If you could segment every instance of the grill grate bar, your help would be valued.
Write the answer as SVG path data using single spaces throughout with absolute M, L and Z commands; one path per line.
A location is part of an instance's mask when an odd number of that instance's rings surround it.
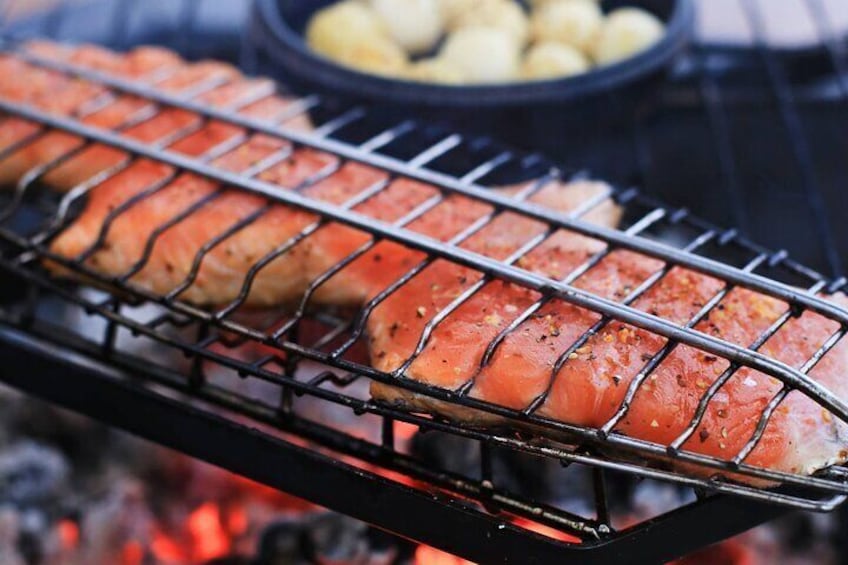
M 795 108 L 792 91 L 781 65 L 774 55 L 765 45 L 766 29 L 759 2 L 739 0 L 747 21 L 754 35 L 755 46 L 762 60 L 772 87 L 771 92 L 776 99 L 781 119 L 787 132 L 794 156 L 801 170 L 805 195 L 815 219 L 813 227 L 824 251 L 831 276 L 838 276 L 844 272 L 842 260 L 837 250 L 836 241 L 827 214 L 821 191 L 815 172 L 811 152 L 800 116 Z
M 612 245 L 687 267 L 699 272 L 760 292 L 819 313 L 842 324 L 848 324 L 848 310 L 800 291 L 795 288 L 704 257 L 688 254 L 665 244 L 641 238 L 627 237 L 619 231 L 564 217 L 555 211 L 525 202 L 519 202 L 476 185 L 466 184 L 451 176 L 424 169 L 411 167 L 409 163 L 374 153 L 366 153 L 357 148 L 341 142 L 267 124 L 258 120 L 230 112 L 183 100 L 152 88 L 79 67 L 53 61 L 19 50 L 16 55 L 33 64 L 51 68 L 168 105 L 243 127 L 248 130 L 286 139 L 296 144 L 334 154 L 345 159 L 365 164 L 398 175 L 416 180 L 534 219 L 593 238 L 605 241 Z
M 848 104 L 848 47 L 845 42 L 840 40 L 830 20 L 827 10 L 822 0 L 805 0 L 805 4 L 815 23 L 819 37 L 827 48 L 843 98 Z
M 738 182 L 738 168 L 731 147 L 730 127 L 724 103 L 720 89 L 716 83 L 716 78 L 709 72 L 704 72 L 700 80 L 700 92 L 709 120 L 710 130 L 714 140 L 714 146 L 722 175 L 722 185 L 725 198 L 731 203 L 730 207 L 734 225 L 744 232 L 750 230 L 750 221 Z

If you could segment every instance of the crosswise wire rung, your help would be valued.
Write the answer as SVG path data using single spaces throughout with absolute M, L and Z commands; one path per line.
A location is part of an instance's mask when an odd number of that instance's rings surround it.
M 430 184 L 455 193 L 562 228 L 605 241 L 615 246 L 634 251 L 698 271 L 812 310 L 843 324 L 848 324 L 848 310 L 822 299 L 805 293 L 791 286 L 703 257 L 688 254 L 665 244 L 642 238 L 629 237 L 616 230 L 565 217 L 553 210 L 527 202 L 517 202 L 505 195 L 501 195 L 476 185 L 465 183 L 453 177 L 430 170 L 412 167 L 408 163 L 383 155 L 366 152 L 342 142 L 265 123 L 260 120 L 193 102 L 182 100 L 156 89 L 87 69 L 54 61 L 19 50 L 15 53 L 25 61 L 100 83 L 110 87 L 205 116 L 243 127 L 253 132 L 262 133 L 287 140 L 303 146 L 334 154 L 345 159 L 362 163 L 402 176 Z

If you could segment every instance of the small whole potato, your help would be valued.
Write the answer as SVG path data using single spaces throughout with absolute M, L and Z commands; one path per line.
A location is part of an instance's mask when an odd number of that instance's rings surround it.
M 660 40 L 664 32 L 663 24 L 658 18 L 646 11 L 638 8 L 620 8 L 610 13 L 599 34 L 593 46 L 591 54 L 597 64 L 609 64 L 624 59 L 644 50 Z
M 528 80 L 536 80 L 570 76 L 586 72 L 590 67 L 590 62 L 583 53 L 573 47 L 556 42 L 549 41 L 536 44 L 528 50 L 522 63 L 521 72 L 521 77 Z
M 388 30 L 386 26 L 369 7 L 355 0 L 344 0 L 317 12 L 309 21 L 306 31 L 306 41 L 310 48 L 319 53 L 333 59 L 338 59 L 352 44 L 366 42 L 374 38 L 388 38 Z
M 460 69 L 449 61 L 442 58 L 434 57 L 436 58 L 423 59 L 411 64 L 405 71 L 403 76 L 411 80 L 425 82 L 455 85 L 464 83 L 464 76 Z
M 517 75 L 520 58 L 520 47 L 510 33 L 500 29 L 479 26 L 461 28 L 450 34 L 441 50 L 440 57 L 457 67 L 471 83 L 489 83 L 504 82 L 514 79 Z
M 528 0 L 530 5 L 531 9 L 536 9 L 543 5 L 552 2 L 559 1 L 561 0 Z M 601 3 L 601 0 L 591 0 L 597 3 Z
M 409 54 L 418 54 L 426 52 L 432 49 L 444 33 L 444 26 L 441 12 L 437 0 L 371 0 L 371 5 L 376 13 L 385 24 L 391 37 Z
M 511 34 L 520 45 L 526 44 L 529 32 L 529 19 L 523 8 L 513 0 L 490 0 L 481 3 L 472 9 L 456 16 L 450 24 L 449 29 L 454 30 L 464 27 L 492 27 L 504 30 Z
M 465 15 L 481 9 L 485 9 L 486 5 L 499 2 L 501 0 L 438 0 L 439 8 L 444 24 L 448 30 L 455 29 L 457 20 Z
M 594 42 L 603 24 L 604 16 L 597 2 L 593 0 L 549 0 L 534 11 L 531 20 L 531 36 L 535 42 L 554 41 L 575 47 L 583 52 L 587 52 Z
M 402 73 L 408 63 L 408 58 L 403 49 L 389 38 L 381 37 L 373 37 L 368 40 L 362 40 L 348 44 L 336 58 L 338 62 L 352 68 L 374 74 L 396 76 Z

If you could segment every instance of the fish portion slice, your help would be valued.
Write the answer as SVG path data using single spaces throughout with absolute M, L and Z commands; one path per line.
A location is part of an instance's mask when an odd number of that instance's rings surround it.
M 83 124 L 118 131 L 135 140 L 165 147 L 181 140 L 183 149 L 194 143 L 195 153 L 208 149 L 202 136 L 221 132 L 223 126 L 179 109 L 162 107 L 136 96 L 116 94 L 103 87 L 28 63 L 12 55 L 2 55 L 0 59 L 0 71 L 6 76 L 28 76 L 28 81 L 0 81 L 0 96 L 13 102 L 24 102 L 39 109 L 77 119 Z M 254 116 L 257 108 L 268 113 L 288 108 L 292 101 L 273 94 L 273 83 L 265 79 L 246 79 L 231 65 L 214 61 L 186 63 L 171 51 L 154 47 L 141 47 L 122 55 L 91 45 L 72 48 L 44 42 L 27 45 L 27 50 L 41 57 L 153 86 L 163 91 L 215 107 L 236 108 Z M 9 185 L 34 167 L 63 157 L 67 158 L 48 172 L 42 180 L 58 190 L 66 191 L 99 173 L 127 160 L 127 156 L 119 150 L 95 144 L 85 145 L 79 138 L 63 132 L 49 131 L 0 159 L 0 185 Z M 0 152 L 40 132 L 38 125 L 10 116 L 0 123 Z M 309 129 L 308 120 L 302 116 L 286 122 L 287 127 Z M 229 134 L 222 139 L 245 133 L 239 128 L 230 128 Z
M 83 213 L 52 242 L 51 250 L 61 256 L 78 260 L 109 277 L 122 277 L 158 294 L 176 296 L 196 304 L 221 305 L 240 299 L 247 306 L 279 305 L 299 300 L 310 282 L 372 238 L 367 234 L 334 223 L 318 226 L 314 215 L 271 203 L 260 197 L 230 190 L 188 174 L 176 175 L 169 167 L 137 159 L 90 190 Z M 287 190 L 297 190 L 310 197 L 339 205 L 363 197 L 352 210 L 377 219 L 395 221 L 438 194 L 434 188 L 403 180 L 388 182 L 387 174 L 353 163 L 343 164 L 334 156 L 303 149 L 294 150 L 287 142 L 261 135 L 249 135 L 241 128 L 201 118 L 183 110 L 163 108 L 122 129 L 121 134 L 201 159 L 226 170 L 242 173 L 279 154 L 280 162 L 261 171 L 259 178 Z M 197 82 L 223 76 L 230 79 L 196 97 L 200 103 L 233 108 L 249 116 L 280 114 L 290 102 L 270 94 L 269 81 L 241 79 L 229 66 L 207 62 L 170 68 L 174 61 L 167 57 L 167 78 L 156 85 L 163 88 L 194 88 Z M 389 242 L 380 242 L 367 254 L 316 289 L 312 297 L 315 304 L 357 305 L 415 261 L 418 253 Z M 44 177 L 44 181 L 63 191 L 126 159 L 119 150 L 95 145 L 81 150 Z M 444 226 L 452 233 L 463 229 L 478 217 L 469 215 L 470 201 L 450 197 L 436 209 L 421 216 L 410 228 L 434 235 L 426 226 Z M 120 65 L 97 48 L 53 49 L 46 44 L 37 46 L 39 55 L 67 59 L 102 72 L 120 74 L 120 69 L 138 67 L 130 62 Z M 570 209 L 608 189 L 599 183 L 579 183 L 574 186 L 553 185 Z M 76 148 L 80 141 L 60 132 L 47 132 L 37 146 L 50 146 L 50 158 Z M 46 154 L 25 147 L 34 157 L 22 160 L 20 151 L 8 157 L 20 170 L 48 161 Z M 0 96 L 37 105 L 46 88 L 35 88 L 36 93 L 9 94 L 0 86 Z M 609 201 L 596 208 L 593 214 L 610 224 L 617 222 L 618 209 Z M 60 81 L 69 79 L 8 57 L 23 72 L 38 72 Z M 100 120 L 90 125 L 121 130 L 122 122 Z M 373 257 L 386 258 L 377 272 L 370 263 Z M 83 103 L 65 105 L 72 116 Z M 92 112 L 80 121 L 94 120 L 101 114 Z M 78 88 L 80 98 L 95 87 Z M 361 194 L 371 189 L 375 193 L 366 199 Z M 56 136 L 64 141 L 56 147 Z M 324 180 L 306 183 L 323 176 Z
M 89 190 L 83 212 L 51 242 L 51 252 L 80 261 L 99 274 L 122 279 L 154 293 L 205 306 L 340 306 L 361 308 L 372 365 L 380 371 L 556 421 L 595 428 L 611 425 L 614 432 L 666 446 L 676 443 L 693 452 L 730 460 L 743 453 L 746 464 L 803 475 L 847 459 L 846 426 L 801 392 L 789 392 L 766 422 L 761 418 L 783 386 L 777 380 L 747 368 L 728 373 L 728 362 L 687 346 L 673 346 L 662 337 L 515 284 L 488 277 L 482 273 L 320 217 L 142 159 L 131 160 L 112 148 L 80 145 L 80 139 L 9 116 L 0 130 L 0 145 L 14 148 L 0 163 L 0 179 L 16 180 L 28 169 L 74 151 L 44 179 L 61 191 L 122 162 L 125 166 Z M 0 68 L 34 77 L 24 85 L 0 83 L 0 97 L 26 103 L 204 160 L 222 169 L 258 175 L 265 182 L 445 242 L 555 280 L 564 280 L 601 297 L 621 301 L 659 272 L 662 280 L 631 302 L 633 307 L 748 348 L 788 310 L 785 303 L 745 289 L 726 290 L 724 282 L 646 257 L 564 230 L 552 231 L 538 221 L 409 180 L 390 178 L 385 172 L 217 122 L 176 109 L 152 108 L 146 101 L 113 95 L 104 88 L 42 70 L 5 55 Z M 103 71 L 146 81 L 160 66 L 166 70 L 155 85 L 181 93 L 209 80 L 221 82 L 196 95 L 206 104 L 232 108 L 252 116 L 283 114 L 287 101 L 271 94 L 267 82 L 244 79 L 228 67 L 210 63 L 189 65 L 159 50 L 127 55 L 41 45 L 34 47 L 46 56 L 69 58 Z M 794 367 L 802 367 L 839 327 L 820 315 L 809 312 L 790 320 L 763 345 L 760 352 Z M 379 400 L 477 425 L 503 424 L 499 418 L 376 382 L 371 393 Z M 535 203 L 568 214 L 608 191 L 602 182 L 550 183 L 528 197 Z M 809 375 L 842 399 L 848 398 L 843 371 L 848 364 L 848 347 L 842 342 L 824 356 Z M 608 227 L 618 223 L 621 211 L 609 199 L 586 214 L 585 219 Z M 506 195 L 524 194 L 519 187 L 494 189 Z M 703 308 L 721 293 L 720 303 L 706 315 Z M 47 95 L 53 89 L 68 94 L 59 102 Z M 759 427 L 764 433 L 754 448 L 748 445 Z M 15 146 L 32 135 L 37 141 Z M 831 299 L 845 306 L 842 295 Z

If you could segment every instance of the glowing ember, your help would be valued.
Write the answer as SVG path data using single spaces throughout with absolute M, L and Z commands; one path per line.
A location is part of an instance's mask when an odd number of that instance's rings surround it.
M 79 545 L 80 535 L 79 526 L 71 520 L 62 520 L 57 526 L 57 531 L 62 547 L 67 550 L 75 549 Z
M 203 562 L 224 556 L 229 552 L 230 544 L 229 537 L 222 525 L 219 507 L 213 503 L 206 503 L 192 513 L 188 521 L 188 528 L 194 541 L 194 549 L 193 556 L 195 561 Z
M 426 545 L 421 545 L 416 549 L 415 556 L 415 565 L 476 565 L 473 563 Z
M 227 526 L 231 535 L 236 536 L 241 536 L 247 532 L 249 525 L 248 517 L 245 511 L 241 508 L 236 508 L 230 512 L 227 521 Z
M 525 519 L 521 518 L 515 518 L 515 525 L 539 534 L 559 541 L 576 543 L 580 541 L 579 539 L 554 528 Z
M 124 546 L 121 557 L 121 561 L 122 565 L 141 565 L 144 560 L 144 549 L 138 541 L 130 541 Z
M 157 561 L 163 563 L 184 563 L 188 560 L 184 551 L 181 547 L 179 543 L 161 532 L 155 532 L 151 544 L 151 550 Z
M 412 439 L 419 430 L 418 426 L 406 422 L 400 421 L 395 421 L 395 434 L 398 439 L 402 441 L 408 441 Z

